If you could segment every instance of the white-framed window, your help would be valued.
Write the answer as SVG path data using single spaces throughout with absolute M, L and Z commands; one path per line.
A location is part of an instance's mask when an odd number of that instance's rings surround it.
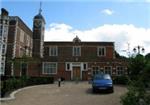
M 124 67 L 122 66 L 117 66 L 116 68 L 117 72 L 117 75 L 124 75 L 125 71 L 124 73 Z
M 2 37 L 3 26 L 1 24 L 0 27 L 0 37 Z
M 2 50 L 2 44 L 0 43 L 0 51 Z M 0 54 L 1 56 L 2 54 Z M 0 52 L 1 53 L 1 52 Z
M 73 46 L 73 56 L 81 56 L 81 46 Z
M 88 70 L 88 64 L 87 63 L 83 63 L 83 69 L 84 71 Z
M 7 36 L 8 30 L 8 26 L 4 26 L 4 36 Z
M 99 68 L 99 66 L 93 66 L 92 69 L 92 74 L 94 75 L 102 73 L 101 72 Z
M 55 62 L 43 62 L 43 74 L 57 74 L 57 63 Z
M 70 71 L 71 69 L 71 63 L 66 63 L 66 71 Z
M 104 68 L 105 74 L 110 74 L 111 76 L 112 72 L 112 67 L 110 66 L 105 66 Z
M 57 46 L 50 46 L 49 49 L 49 56 L 57 56 L 58 54 L 58 50 Z
M 24 31 L 20 29 L 19 28 L 20 32 L 20 41 L 23 42 L 24 42 Z
M 26 35 L 26 42 L 27 46 L 30 46 L 30 37 L 27 33 Z
M 101 47 L 99 46 L 97 51 L 97 55 L 100 56 L 106 56 L 106 47 L 102 46 Z

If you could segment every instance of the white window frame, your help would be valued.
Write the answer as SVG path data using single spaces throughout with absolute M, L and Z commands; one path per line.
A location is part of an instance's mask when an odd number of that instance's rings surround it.
M 93 75 L 97 74 L 101 72 L 100 69 L 100 67 L 98 66 L 92 66 L 92 75 Z M 94 68 L 98 68 L 99 69 L 94 69 Z M 95 72 L 95 73 L 94 74 L 94 72 Z
M 72 54 L 73 54 L 73 56 L 81 56 L 81 46 L 73 46 Z M 80 49 L 78 50 L 78 49 Z M 78 51 L 79 51 L 79 52 Z
M 82 66 L 83 71 L 87 71 L 88 69 L 88 63 L 84 63 L 82 64 L 83 68 Z
M 124 66 L 118 66 L 116 68 L 117 73 L 115 73 L 119 76 L 124 75 L 125 74 L 125 70 Z M 123 72 L 123 74 L 118 73 L 120 72 Z M 120 67 L 122 68 L 122 70 L 117 68 L 121 68 Z
M 71 71 L 72 66 L 71 63 L 68 63 L 67 61 L 66 66 L 66 71 Z M 68 66 L 69 64 L 69 69 L 68 70 Z
M 56 46 L 49 46 L 49 56 L 58 56 L 58 47 Z
M 112 66 L 105 66 L 104 68 L 104 72 L 106 75 L 106 68 L 109 67 L 110 67 L 110 75 L 112 75 Z
M 98 46 L 97 51 L 97 55 L 100 56 L 106 56 L 106 47 L 104 46 Z M 104 48 L 104 54 L 100 54 L 100 50 L 102 52 L 101 50 L 103 50 Z
M 57 62 L 47 62 L 43 62 L 43 67 L 42 74 L 57 74 L 57 64 L 58 66 Z M 45 65 L 46 63 L 49 64 L 55 64 L 56 65 L 55 70 L 56 71 L 52 73 L 51 71 L 51 73 L 49 72 L 50 73 L 46 72 L 45 72 L 44 68 L 45 70 Z M 49 68 L 50 70 L 50 67 Z
M 20 42 L 24 42 L 25 33 L 24 32 L 22 29 L 18 28 L 20 31 Z

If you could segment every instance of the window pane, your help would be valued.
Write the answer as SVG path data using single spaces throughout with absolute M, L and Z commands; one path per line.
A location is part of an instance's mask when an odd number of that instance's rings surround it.
M 50 47 L 49 48 L 49 56 L 57 56 L 57 46 L 52 46 Z
M 81 47 L 79 46 L 74 46 L 73 49 L 73 56 L 81 56 Z
M 98 50 L 98 56 L 104 56 L 106 52 L 105 51 L 105 47 L 99 47 Z
M 105 67 L 105 74 L 110 74 L 111 76 L 111 70 L 112 72 L 111 67 L 107 66 L 109 67 Z
M 70 64 L 67 64 L 67 70 L 71 69 L 70 68 Z
M 119 75 L 123 75 L 124 73 L 124 68 L 122 66 L 118 66 L 120 67 L 117 67 L 117 74 Z
M 43 69 L 44 74 L 55 74 L 57 69 L 56 65 L 57 67 L 56 63 L 44 63 L 44 71 Z
M 87 68 L 87 64 L 84 64 L 84 70 L 88 69 Z

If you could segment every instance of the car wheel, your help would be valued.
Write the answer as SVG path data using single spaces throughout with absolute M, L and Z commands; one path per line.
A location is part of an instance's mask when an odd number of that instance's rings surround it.
M 114 92 L 114 88 L 111 88 L 110 91 L 112 94 Z

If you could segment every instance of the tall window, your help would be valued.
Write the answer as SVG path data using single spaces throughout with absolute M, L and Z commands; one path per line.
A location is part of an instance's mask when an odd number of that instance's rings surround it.
M 74 46 L 73 49 L 73 56 L 81 56 L 81 47 L 79 46 Z
M 50 46 L 49 49 L 49 56 L 57 56 L 58 55 L 58 51 L 57 46 Z
M 87 70 L 88 68 L 88 64 L 87 63 L 83 63 L 83 70 Z
M 105 71 L 104 69 L 105 73 L 106 74 L 110 74 L 111 76 L 112 72 L 112 67 L 110 66 L 105 66 Z
M 122 66 L 118 66 L 117 69 L 117 74 L 120 75 L 124 75 L 124 67 Z
M 44 62 L 43 65 L 43 74 L 56 74 L 57 72 L 57 63 L 48 62 Z
M 23 42 L 24 42 L 24 38 L 25 34 L 24 31 L 18 28 L 18 34 L 20 31 L 20 41 Z
M 94 75 L 102 73 L 101 72 L 98 66 L 95 66 L 91 68 L 93 69 L 92 72 L 93 76 Z
M 26 76 L 27 74 L 28 64 L 26 63 L 21 63 L 21 76 Z
M 97 51 L 98 56 L 105 56 L 106 54 L 106 47 L 98 47 L 98 51 L 97 49 L 98 53 Z
M 2 36 L 3 27 L 4 26 L 0 25 L 0 40 Z
M 66 71 L 70 71 L 71 69 L 71 64 L 70 63 L 66 63 Z

